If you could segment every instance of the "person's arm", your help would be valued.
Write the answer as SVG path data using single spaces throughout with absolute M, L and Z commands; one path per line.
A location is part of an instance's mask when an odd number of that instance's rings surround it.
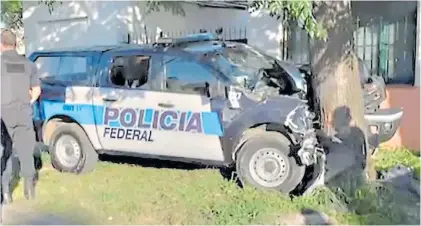
M 30 101 L 31 105 L 32 104 L 37 101 L 41 93 L 40 80 L 37 71 L 36 65 L 33 63 L 31 63 L 31 67 L 30 84 L 31 82 L 30 87 L 31 87 L 29 91 L 31 100 Z

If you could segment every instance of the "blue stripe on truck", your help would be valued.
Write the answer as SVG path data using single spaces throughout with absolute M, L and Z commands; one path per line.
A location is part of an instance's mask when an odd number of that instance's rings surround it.
M 148 127 L 161 130 L 186 131 L 197 132 L 209 135 L 223 136 L 223 128 L 218 113 L 214 112 L 185 112 L 169 110 L 165 110 L 129 108 L 107 108 L 101 105 L 81 104 L 69 104 L 64 102 L 44 100 L 40 103 L 42 119 L 48 119 L 54 116 L 61 115 L 70 117 L 82 125 L 100 125 L 112 127 L 136 127 L 142 124 L 142 128 Z M 136 112 L 135 117 L 137 121 L 131 121 L 131 116 L 126 112 Z M 122 111 L 125 109 L 130 109 L 135 111 Z

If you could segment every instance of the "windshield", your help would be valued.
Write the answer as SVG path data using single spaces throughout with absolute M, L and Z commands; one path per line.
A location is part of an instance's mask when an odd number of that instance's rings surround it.
M 266 69 L 274 68 L 277 64 L 275 59 L 254 48 L 244 44 L 236 43 L 232 45 L 227 45 L 219 54 L 215 54 L 212 60 L 217 66 L 223 74 L 232 79 L 234 82 L 243 84 L 249 82 L 253 82 L 257 79 L 259 74 L 259 70 L 263 68 Z
M 272 68 L 274 61 L 274 59 L 267 56 L 255 49 L 249 46 L 245 45 L 234 45 L 228 47 L 224 49 L 224 55 L 230 63 L 242 70 L 246 72 L 248 71 L 252 72 L 257 70 L 261 68 Z

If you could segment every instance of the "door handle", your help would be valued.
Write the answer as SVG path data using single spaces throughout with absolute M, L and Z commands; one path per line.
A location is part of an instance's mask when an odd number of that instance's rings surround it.
M 169 103 L 158 103 L 158 106 L 165 108 L 170 108 L 174 107 L 174 105 Z
M 111 102 L 117 101 L 117 97 L 113 97 L 107 96 L 102 98 L 104 101 Z

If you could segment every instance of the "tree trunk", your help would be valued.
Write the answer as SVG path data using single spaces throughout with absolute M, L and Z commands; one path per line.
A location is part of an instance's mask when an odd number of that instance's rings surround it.
M 324 134 L 331 138 L 336 137 L 342 141 L 341 145 L 336 145 L 340 150 L 335 151 L 352 151 L 355 155 L 357 161 L 363 162 L 364 151 L 368 152 L 368 147 L 366 133 L 367 129 L 364 114 L 363 94 L 358 74 L 358 63 L 354 54 L 352 44 L 354 25 L 351 10 L 351 1 L 324 1 L 322 2 L 315 2 L 314 14 L 318 22 L 322 23 L 328 34 L 327 40 L 314 40 L 311 47 L 311 63 L 313 78 L 313 84 L 315 95 L 315 102 L 320 112 Z M 366 166 L 366 172 L 369 177 L 373 177 L 372 165 L 370 155 L 367 153 Z M 338 161 L 349 161 L 349 159 L 341 159 Z

